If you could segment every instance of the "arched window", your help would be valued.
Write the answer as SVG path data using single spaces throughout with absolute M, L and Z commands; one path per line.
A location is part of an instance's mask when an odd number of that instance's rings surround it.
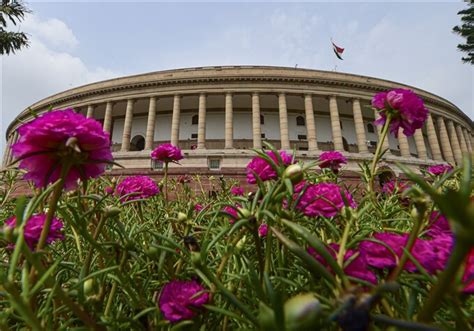
M 367 129 L 368 133 L 373 133 L 375 132 L 373 124 L 369 123 L 367 125 Z
M 199 120 L 199 116 L 197 115 L 193 115 L 192 118 L 192 125 L 198 125 Z
M 305 126 L 305 118 L 302 116 L 297 116 L 296 119 L 296 125 L 299 126 Z
M 260 123 L 261 125 L 265 124 L 264 121 L 265 123 L 264 116 L 262 115 L 260 115 Z
M 131 151 L 140 151 L 144 150 L 145 144 L 145 138 L 141 135 L 135 135 L 131 141 L 130 148 Z

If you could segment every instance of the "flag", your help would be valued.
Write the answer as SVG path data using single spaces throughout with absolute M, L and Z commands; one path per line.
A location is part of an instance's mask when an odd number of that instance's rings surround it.
M 332 41 L 331 41 L 333 46 L 333 50 L 338 59 L 343 60 L 342 55 L 343 51 L 344 53 L 344 48 L 339 47 Z

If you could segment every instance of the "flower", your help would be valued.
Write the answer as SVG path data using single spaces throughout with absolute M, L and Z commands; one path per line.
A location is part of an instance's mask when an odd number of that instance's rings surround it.
M 238 207 L 229 206 L 225 206 L 222 210 L 222 212 L 226 213 L 230 218 L 230 224 L 234 224 L 235 220 L 236 220 L 239 218 L 237 208 L 240 208 L 237 206 Z
M 190 183 L 191 181 L 191 177 L 187 175 L 182 175 L 178 176 L 176 181 L 181 184 Z
M 259 237 L 266 237 L 268 230 L 268 225 L 266 223 L 262 223 L 259 227 L 258 229 L 258 233 Z
M 37 214 L 30 217 L 26 223 L 24 229 L 24 235 L 25 241 L 28 246 L 31 250 L 34 250 L 39 241 L 44 225 L 46 217 L 46 214 Z M 64 240 L 64 236 L 62 233 L 63 223 L 58 219 L 53 217 L 48 235 L 46 241 L 47 245 L 51 243 L 58 240 Z M 8 227 L 13 228 L 16 226 L 16 217 L 14 216 L 5 221 L 5 225 Z
M 253 158 L 247 166 L 247 179 L 248 183 L 253 184 L 257 183 L 257 178 L 263 181 L 277 178 L 277 173 L 268 162 L 263 158 L 259 156 Z M 279 152 L 283 164 L 280 163 L 277 157 L 273 151 L 265 153 L 274 161 L 277 166 L 287 166 L 293 163 L 293 157 L 284 151 Z
M 380 125 L 384 125 L 387 119 L 387 114 L 390 113 L 392 117 L 390 124 L 390 130 L 397 138 L 398 136 L 399 127 L 403 129 L 403 133 L 408 137 L 413 136 L 416 130 L 422 127 L 428 116 L 428 110 L 424 105 L 423 100 L 412 91 L 407 89 L 396 89 L 386 92 L 377 93 L 372 100 L 372 106 L 379 111 L 381 117 L 375 121 L 375 124 Z
M 452 234 L 449 223 L 446 217 L 439 212 L 437 211 L 433 211 L 430 215 L 430 223 L 426 234 L 431 237 L 436 237 L 444 235 L 452 235 Z
M 242 187 L 232 187 L 231 190 L 231 194 L 235 196 L 242 196 L 244 195 L 244 191 Z
M 140 199 L 145 199 L 157 195 L 160 191 L 157 185 L 150 177 L 146 176 L 131 176 L 126 178 L 117 186 L 116 190 L 116 194 L 121 197 L 121 201 L 128 201 Z
M 62 167 L 66 164 L 71 167 L 65 177 L 64 188 L 70 190 L 76 188 L 78 179 L 84 180 L 97 177 L 103 173 L 108 162 L 112 161 L 109 134 L 103 130 L 101 124 L 93 119 L 89 119 L 82 115 L 74 112 L 71 108 L 63 110 L 57 110 L 45 113 L 32 121 L 21 126 L 18 130 L 21 139 L 11 147 L 14 156 L 21 160 L 19 167 L 28 171 L 23 178 L 33 181 L 36 187 L 41 188 L 45 187 L 50 183 L 57 181 L 60 177 Z
M 345 191 L 343 197 L 341 193 L 341 189 L 337 184 L 331 183 L 307 184 L 306 182 L 302 182 L 295 186 L 295 201 L 298 197 L 298 193 L 299 195 L 306 185 L 306 189 L 295 208 L 301 211 L 306 215 L 312 217 L 318 216 L 331 217 L 335 216 L 345 205 L 345 199 L 349 207 L 356 208 L 356 204 L 349 192 Z
M 328 168 L 330 169 L 335 173 L 337 174 L 342 164 L 346 164 L 347 160 L 340 152 L 336 151 L 326 151 L 328 152 L 323 152 L 319 157 L 319 162 L 320 160 L 319 166 L 322 170 L 324 168 Z
M 464 283 L 463 292 L 466 293 L 470 294 L 474 294 L 474 248 L 471 248 L 471 249 L 466 260 L 465 268 L 464 270 L 464 274 L 462 278 L 462 282 Z
M 114 192 L 114 191 L 113 187 L 109 186 L 105 188 L 105 193 L 108 194 L 113 194 Z
M 383 192 L 389 196 L 396 194 L 401 194 L 410 187 L 408 183 L 407 182 L 403 182 L 396 180 L 390 180 L 384 184 L 382 188 L 382 192 Z
M 164 285 L 159 298 L 159 307 L 165 319 L 171 322 L 177 322 L 183 320 L 188 320 L 194 318 L 197 314 L 196 310 L 200 308 L 209 301 L 209 294 L 205 292 L 205 288 L 196 281 L 186 281 L 174 280 Z
M 439 165 L 435 165 L 428 167 L 427 172 L 435 176 L 443 175 L 444 174 L 452 171 L 453 169 L 454 168 L 450 165 L 446 164 L 437 164 Z
M 349 276 L 363 280 L 364 280 L 373 284 L 377 284 L 377 279 L 374 273 L 368 269 L 368 264 L 364 254 L 350 249 L 345 252 L 344 258 L 344 262 L 350 261 L 349 264 L 345 263 L 344 268 L 344 272 Z M 307 251 L 311 255 L 323 265 L 329 268 L 327 261 L 323 257 L 319 255 L 313 247 L 308 247 Z M 335 260 L 336 256 L 341 246 L 335 243 L 331 243 L 326 249 Z M 354 259 L 353 256 L 357 254 L 358 254 Z
M 199 212 L 204 209 L 202 205 L 200 204 L 195 204 L 194 209 L 195 211 Z
M 184 158 L 183 157 L 181 150 L 177 147 L 169 143 L 166 143 L 159 146 L 154 150 L 152 151 L 151 155 L 152 159 L 158 160 L 158 161 L 167 163 L 170 162 L 176 162 Z

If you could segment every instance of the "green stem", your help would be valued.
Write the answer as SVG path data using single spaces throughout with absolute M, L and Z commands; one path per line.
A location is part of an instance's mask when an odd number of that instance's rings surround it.
M 108 317 L 110 314 L 114 297 L 117 290 L 118 284 L 117 282 L 114 282 L 111 289 L 106 306 L 104 313 L 104 317 Z M 119 272 L 121 272 L 126 261 L 127 257 L 127 251 L 123 251 L 119 266 Z
M 90 265 L 92 258 L 94 249 L 91 247 L 88 252 L 88 254 L 84 262 L 84 266 L 83 270 L 82 277 L 84 277 L 88 274 L 90 269 Z M 102 215 L 99 221 L 99 223 L 93 235 L 93 240 L 96 241 L 100 233 L 101 232 L 107 218 L 106 216 Z
M 344 258 L 346 250 L 346 246 L 349 234 L 349 231 L 351 227 L 352 223 L 352 216 L 348 221 L 344 229 L 343 235 L 341 241 L 339 249 L 337 256 L 337 262 L 341 269 L 344 270 Z M 344 287 L 348 287 L 348 283 L 347 278 L 343 278 L 345 279 L 342 279 L 343 285 Z
M 391 121 L 391 117 L 390 114 L 387 114 L 386 120 L 381 132 L 379 141 L 377 145 L 376 149 L 371 166 L 369 182 L 368 189 L 369 192 L 374 192 L 374 183 L 376 171 L 376 167 L 381 155 L 383 144 L 388 132 L 389 126 Z
M 168 162 L 165 162 L 164 175 L 164 190 L 165 202 L 167 205 L 168 201 L 168 167 Z

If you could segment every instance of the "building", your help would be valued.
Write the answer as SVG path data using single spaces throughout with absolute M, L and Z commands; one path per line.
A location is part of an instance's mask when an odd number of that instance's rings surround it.
M 181 166 L 173 165 L 170 171 L 176 174 L 221 174 L 243 178 L 245 166 L 253 155 L 252 148 L 262 148 L 264 140 L 281 149 L 296 151 L 298 159 L 314 160 L 321 151 L 335 149 L 343 152 L 349 160 L 347 170 L 358 170 L 357 162 L 370 159 L 377 143 L 379 127 L 372 125 L 376 115 L 370 105 L 371 98 L 378 92 L 399 87 L 410 88 L 422 97 L 430 113 L 426 126 L 408 138 L 401 133 L 397 139 L 391 135 L 385 145 L 391 149 L 384 159 L 387 165 L 401 162 L 415 168 L 441 162 L 460 163 L 463 154 L 473 151 L 473 121 L 451 102 L 429 92 L 387 80 L 343 73 L 281 67 L 253 66 L 221 66 L 169 70 L 107 80 L 64 91 L 33 104 L 30 108 L 37 113 L 45 112 L 52 107 L 56 109 L 70 107 L 101 122 L 105 130 L 110 132 L 115 160 L 126 169 L 110 169 L 112 174 L 138 173 L 159 174 L 160 165 L 152 162 L 150 152 L 158 144 L 169 142 L 182 148 L 185 156 Z M 16 130 L 22 123 L 31 119 L 31 113 L 27 108 L 7 128 L 8 146 L 18 138 Z M 4 156 L 4 166 L 13 160 L 8 147 Z

